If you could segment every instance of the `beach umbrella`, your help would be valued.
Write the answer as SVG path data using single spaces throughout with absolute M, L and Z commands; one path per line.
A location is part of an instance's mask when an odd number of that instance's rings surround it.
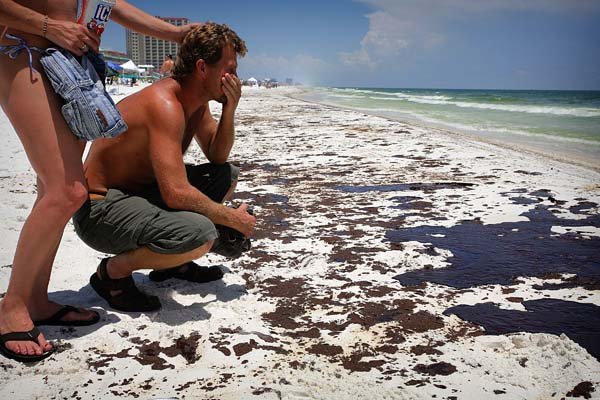
M 107 61 L 109 62 L 106 62 L 107 67 L 115 71 L 121 71 L 124 69 L 120 65 L 113 62 Z
M 107 77 L 118 76 L 119 74 L 119 72 L 115 70 L 110 67 L 107 67 L 106 71 L 106 75 Z

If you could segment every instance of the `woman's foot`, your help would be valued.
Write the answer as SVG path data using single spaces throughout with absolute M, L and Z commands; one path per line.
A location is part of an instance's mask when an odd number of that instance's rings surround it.
M 29 332 L 35 327 L 24 304 L 20 301 L 13 301 L 7 296 L 0 303 L 0 335 L 21 332 Z M 6 341 L 3 346 L 9 351 L 18 355 L 29 356 L 42 356 L 52 350 L 52 345 L 47 341 L 41 332 L 34 341 L 14 340 Z
M 81 326 L 91 325 L 99 321 L 99 314 L 95 311 L 82 308 L 78 308 L 66 305 L 62 305 L 52 301 L 46 301 L 41 304 L 36 306 L 32 306 L 33 309 L 30 313 L 32 319 L 35 325 Z

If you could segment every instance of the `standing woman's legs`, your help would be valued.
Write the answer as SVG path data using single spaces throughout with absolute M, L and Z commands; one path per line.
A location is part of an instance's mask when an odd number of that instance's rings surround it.
M 40 295 L 35 293 L 37 280 L 47 281 L 64 228 L 70 217 L 85 201 L 87 193 L 81 162 L 81 145 L 70 132 L 60 112 L 60 103 L 47 80 L 36 73 L 35 80 L 31 80 L 26 54 L 22 54 L 13 61 L 4 56 L 0 63 L 0 103 L 15 129 L 24 147 L 29 160 L 43 187 L 29 216 L 23 226 L 16 249 L 11 276 L 6 295 L 0 304 L 0 334 L 30 330 L 33 326 L 29 311 L 32 299 Z M 11 350 L 23 354 L 40 354 L 51 347 L 40 334 L 39 346 L 32 342 L 7 342 L 6 346 Z M 36 69 L 41 70 L 40 63 L 35 62 Z
M 36 277 L 32 294 L 29 304 L 29 311 L 30 315 L 33 320 L 43 320 L 48 318 L 61 309 L 62 305 L 56 303 L 49 300 L 47 291 L 51 275 L 52 265 L 50 265 L 46 268 L 43 268 L 41 273 Z M 70 312 L 60 318 L 64 321 L 71 320 L 80 320 L 78 321 L 90 320 L 97 315 L 93 312 L 81 308 L 76 312 Z M 40 198 L 44 197 L 45 188 L 43 183 L 38 177 L 37 182 L 37 188 L 38 196 L 34 208 Z M 54 260 L 57 251 L 60 243 L 60 237 L 49 259 Z M 85 147 L 85 142 L 79 141 L 80 151 L 82 154 Z

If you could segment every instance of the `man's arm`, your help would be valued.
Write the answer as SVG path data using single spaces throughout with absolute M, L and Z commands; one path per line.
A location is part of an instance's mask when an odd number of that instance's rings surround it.
M 222 78 L 222 82 L 227 101 L 223 106 L 221 118 L 218 124 L 211 115 L 208 107 L 204 114 L 197 131 L 196 138 L 200 145 L 205 155 L 209 161 L 218 164 L 222 164 L 226 162 L 233 146 L 235 137 L 234 118 L 235 112 L 241 96 L 241 83 L 235 74 L 227 74 Z
M 128 3 L 124 0 L 118 0 L 111 13 L 111 19 L 125 27 L 140 33 L 162 39 L 181 43 L 188 32 L 199 24 L 190 24 L 182 26 L 175 26 L 150 15 Z
M 149 140 L 149 146 L 150 158 L 162 198 L 168 207 L 175 209 L 192 211 L 207 216 L 213 223 L 231 227 L 239 231 L 248 237 L 253 233 L 254 217 L 250 216 L 242 209 L 232 209 L 213 201 L 189 183 L 183 161 L 182 144 L 185 127 L 185 117 L 182 109 L 175 104 L 164 101 L 156 101 L 154 105 L 154 111 L 148 113 L 150 119 Z

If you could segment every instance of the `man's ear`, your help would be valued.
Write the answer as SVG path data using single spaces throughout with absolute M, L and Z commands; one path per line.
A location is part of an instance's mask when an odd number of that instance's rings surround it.
M 200 74 L 201 74 L 202 77 L 205 77 L 206 71 L 206 64 L 204 60 L 202 59 L 198 59 L 196 62 L 196 72 Z

